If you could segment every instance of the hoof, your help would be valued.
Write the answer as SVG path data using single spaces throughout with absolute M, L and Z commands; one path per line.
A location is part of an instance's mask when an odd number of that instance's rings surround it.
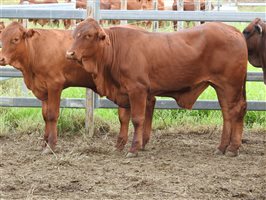
M 138 156 L 138 153 L 134 153 L 128 152 L 126 156 L 126 158 L 133 158 Z
M 52 154 L 53 153 L 51 149 L 48 147 L 44 148 L 44 150 L 42 151 L 42 155 Z
M 224 155 L 224 154 L 221 150 L 217 149 L 216 149 L 214 153 L 216 155 Z
M 121 151 L 124 150 L 126 143 L 127 143 L 124 139 L 118 138 L 117 142 L 115 146 L 117 149 L 117 150 Z
M 117 145 L 115 146 L 117 151 L 123 151 L 125 146 L 123 145 Z
M 235 157 L 239 155 L 239 151 L 238 150 L 234 152 L 230 151 L 226 151 L 225 155 L 228 157 Z

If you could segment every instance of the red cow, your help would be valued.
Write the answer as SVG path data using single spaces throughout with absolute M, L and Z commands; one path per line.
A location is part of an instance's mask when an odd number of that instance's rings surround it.
M 262 69 L 264 77 L 264 83 L 266 86 L 266 23 L 264 23 L 261 19 L 257 18 L 251 22 L 244 30 L 243 33 L 246 39 L 246 41 L 248 49 L 248 59 L 251 64 L 255 67 L 263 68 Z
M 81 66 L 81 65 L 73 61 L 66 59 L 65 55 L 66 51 L 70 46 L 73 41 L 71 35 L 71 31 L 57 30 L 31 29 L 25 29 L 22 25 L 17 22 L 13 22 L 5 28 L 2 34 L 2 50 L 0 58 L 0 65 L 6 65 L 8 64 L 13 66 L 22 72 L 26 85 L 42 103 L 42 111 L 45 122 L 44 142 L 50 146 L 44 149 L 43 153 L 50 153 L 50 148 L 54 150 L 57 140 L 57 130 L 56 126 L 59 115 L 60 98 L 62 90 L 70 86 L 91 88 L 93 90 L 97 92 L 95 85 L 90 74 L 85 71 Z M 130 108 L 119 108 L 119 118 L 121 125 L 121 127 L 117 142 L 117 148 L 122 150 L 127 141 L 127 134 L 130 117 Z M 146 124 L 144 134 L 150 135 L 151 125 L 152 115 L 155 99 L 148 102 Z
M 174 98 L 179 106 L 190 110 L 198 97 L 210 84 L 216 91 L 223 114 L 224 123 L 221 141 L 216 153 L 236 156 L 240 147 L 243 129 L 243 120 L 246 110 L 246 104 L 245 85 L 247 69 L 247 49 L 243 35 L 234 27 L 221 23 L 208 23 L 194 28 L 172 33 L 153 33 L 142 30 L 123 27 L 113 27 L 109 29 L 102 29 L 94 19 L 87 19 L 78 25 L 73 34 L 74 42 L 66 55 L 70 59 L 76 59 L 91 74 L 99 94 L 108 98 L 123 107 L 130 106 L 132 120 L 135 130 L 132 144 L 128 156 L 136 156 L 138 151 L 143 145 L 143 133 L 146 111 L 146 101 L 155 96 L 164 96 Z

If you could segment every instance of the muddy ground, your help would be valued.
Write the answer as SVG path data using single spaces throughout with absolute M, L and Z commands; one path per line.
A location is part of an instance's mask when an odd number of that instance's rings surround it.
M 158 131 L 153 132 L 153 136 L 145 151 L 140 152 L 138 158 L 125 158 L 126 151 L 118 152 L 114 150 L 116 134 L 97 134 L 91 141 L 82 135 L 64 136 L 59 137 L 57 152 L 53 155 L 40 155 L 41 135 L 37 133 L 31 134 L 8 134 L 0 138 L 1 155 L 0 164 L 0 199 L 118 199 L 125 200 L 142 199 L 147 200 L 154 199 L 163 200 L 180 199 L 211 200 L 252 199 L 257 200 L 266 199 L 266 133 L 262 131 L 245 133 L 244 140 L 239 156 L 235 158 L 214 155 L 213 152 L 219 141 L 220 133 L 220 128 L 205 128 L 194 131 L 183 128 L 182 130 Z

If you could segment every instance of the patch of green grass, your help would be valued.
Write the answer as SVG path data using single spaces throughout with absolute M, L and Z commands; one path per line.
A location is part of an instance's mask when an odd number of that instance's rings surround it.
M 243 7 L 245 6 L 240 6 L 239 8 L 238 6 L 238 11 L 245 12 L 266 12 L 266 7 L 264 6 L 247 6 Z

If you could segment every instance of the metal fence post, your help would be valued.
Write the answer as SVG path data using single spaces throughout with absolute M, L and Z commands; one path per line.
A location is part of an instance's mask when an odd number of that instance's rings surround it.
M 28 90 L 26 85 L 24 81 L 23 81 L 21 85 L 21 91 L 23 95 L 23 96 L 28 95 Z M 22 24 L 26 29 L 28 26 L 28 19 L 22 19 Z M 23 5 L 29 5 L 29 1 L 28 0 L 24 0 L 23 3 Z
M 211 0 L 206 0 L 205 3 L 205 10 L 207 11 L 211 11 L 212 9 L 211 7 L 212 3 L 211 5 Z
M 194 10 L 196 11 L 200 11 L 201 4 L 200 0 L 194 0 Z M 200 24 L 200 22 L 199 21 L 195 21 L 195 24 L 196 26 Z
M 158 21 L 153 21 L 153 30 L 155 33 L 158 29 Z M 158 0 L 153 0 L 154 10 L 158 10 Z
M 69 20 L 73 22 L 71 22 L 71 27 L 76 27 L 76 20 Z M 75 10 L 77 8 L 76 5 L 77 7 L 76 0 L 71 0 L 71 3 L 74 3 L 75 7 Z
M 127 10 L 127 0 L 121 0 L 121 10 Z M 121 20 L 121 24 L 125 25 L 126 23 L 127 25 L 127 20 Z
M 177 10 L 179 11 L 183 11 L 184 9 L 184 1 L 182 0 L 177 0 Z M 184 24 L 183 21 L 178 21 L 178 28 L 177 26 L 178 30 L 179 30 L 183 29 L 184 25 L 183 27 Z
M 85 126 L 85 130 L 87 134 L 88 132 L 89 137 L 93 137 L 94 131 L 94 94 L 92 90 L 90 89 L 86 89 L 86 111 Z M 95 6 L 94 1 L 96 0 L 88 0 L 87 3 L 87 17 L 94 17 L 95 15 Z

